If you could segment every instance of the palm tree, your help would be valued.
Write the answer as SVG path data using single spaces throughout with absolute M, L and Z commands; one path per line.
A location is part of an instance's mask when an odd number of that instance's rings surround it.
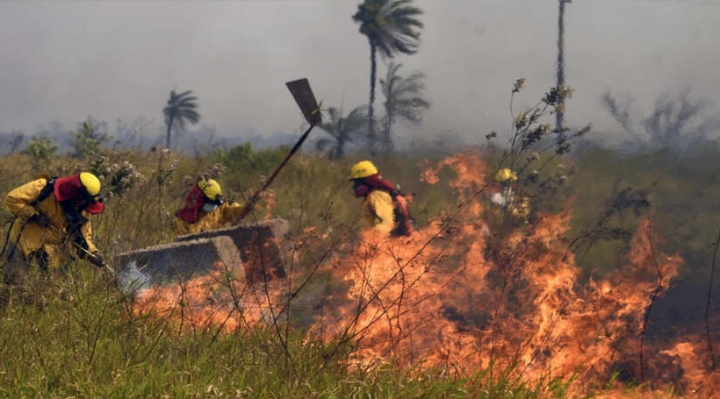
M 384 104 L 385 108 L 385 115 L 382 139 L 384 146 L 389 151 L 393 146 L 391 130 L 397 117 L 416 124 L 422 120 L 422 113 L 430 107 L 430 102 L 422 97 L 422 93 L 425 88 L 424 80 L 425 76 L 422 72 L 415 72 L 407 77 L 403 77 L 397 74 L 402 65 L 391 62 L 388 67 L 386 78 L 380 80 L 382 92 L 386 100 Z
M 316 147 L 320 152 L 328 151 L 328 156 L 332 159 L 338 159 L 344 157 L 346 145 L 353 142 L 358 133 L 363 131 L 368 117 L 366 105 L 354 109 L 345 117 L 341 116 L 343 111 L 331 106 L 328 110 L 329 121 L 318 126 L 331 136 L 330 138 L 322 138 L 317 142 Z
M 424 25 L 416 17 L 422 14 L 422 10 L 411 5 L 413 0 L 365 0 L 358 6 L 358 10 L 352 17 L 354 21 L 360 24 L 359 32 L 367 37 L 370 47 L 370 63 L 371 67 L 370 80 L 370 94 L 368 112 L 368 129 L 369 148 L 371 155 L 375 155 L 375 123 L 373 106 L 375 97 L 376 74 L 377 66 L 376 55 L 378 51 L 384 58 L 392 58 L 398 53 L 412 55 L 418 51 L 420 30 Z
M 564 43 L 564 34 L 565 28 L 564 24 L 565 4 L 567 3 L 571 3 L 571 0 L 559 0 L 558 24 L 557 59 L 556 82 L 558 90 L 562 89 L 565 83 Z M 560 138 L 564 137 L 564 129 L 565 99 L 562 95 L 559 100 L 559 106 L 556 112 L 556 130 L 558 133 Z
M 174 127 L 184 131 L 187 123 L 194 124 L 200 120 L 201 116 L 196 110 L 198 108 L 197 97 L 193 96 L 191 90 L 176 94 L 175 90 L 172 90 L 166 106 L 163 110 L 167 130 L 166 143 L 166 147 L 170 149 L 171 132 Z

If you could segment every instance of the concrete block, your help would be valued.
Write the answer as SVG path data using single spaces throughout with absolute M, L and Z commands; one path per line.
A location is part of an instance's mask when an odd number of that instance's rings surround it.
M 182 236 L 176 238 L 176 242 L 182 242 L 207 238 L 225 236 L 230 237 L 240 251 L 242 261 L 248 281 L 263 281 L 263 279 L 284 278 L 286 274 L 285 270 L 287 261 L 287 242 L 289 231 L 289 224 L 285 219 L 275 218 L 254 223 Z
M 240 254 L 232 239 L 226 236 L 201 238 L 140 249 L 119 254 L 115 257 L 114 262 L 117 272 L 119 282 L 123 286 L 128 285 L 128 279 L 137 280 L 142 284 L 160 284 L 184 281 L 196 275 L 202 275 L 218 268 L 218 262 L 223 262 L 219 265 L 231 270 L 242 268 L 242 263 Z

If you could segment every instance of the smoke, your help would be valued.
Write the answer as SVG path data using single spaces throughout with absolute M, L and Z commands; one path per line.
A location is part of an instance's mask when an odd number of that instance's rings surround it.
M 669 149 L 676 152 L 681 156 L 693 156 L 697 150 L 717 149 L 720 136 L 720 112 L 711 101 L 696 98 L 688 89 L 681 92 L 664 94 L 658 97 L 649 111 L 643 112 L 636 104 L 636 97 L 628 94 L 617 95 L 609 91 L 603 94 L 601 102 L 604 109 L 621 128 L 620 139 L 612 142 L 597 136 L 606 136 L 607 132 L 596 135 L 596 142 L 627 155 L 635 153 L 647 153 L 664 149 Z
M 135 296 L 150 287 L 151 281 L 150 277 L 138 269 L 137 264 L 133 261 L 128 264 L 117 273 L 116 278 L 117 283 L 122 292 L 126 294 L 126 295 Z

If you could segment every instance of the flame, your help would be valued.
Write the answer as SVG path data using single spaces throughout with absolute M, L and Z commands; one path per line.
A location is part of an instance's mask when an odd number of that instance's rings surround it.
M 720 384 L 720 378 L 708 363 L 708 351 L 698 336 L 675 341 L 644 338 L 652 305 L 668 288 L 684 262 L 678 256 L 660 253 L 651 221 L 641 221 L 631 241 L 631 250 L 620 267 L 604 278 L 587 278 L 578 266 L 565 238 L 571 219 L 570 207 L 556 215 L 541 215 L 532 223 L 509 228 L 491 221 L 496 208 L 486 205 L 484 194 L 488 169 L 477 154 L 461 153 L 448 158 L 421 173 L 422 180 L 435 185 L 443 168 L 451 168 L 457 177 L 448 185 L 459 194 L 460 207 L 444 214 L 409 237 L 388 238 L 372 230 L 360 232 L 358 241 L 344 244 L 335 257 L 323 264 L 322 269 L 333 277 L 331 285 L 345 289 L 330 289 L 309 327 L 308 340 L 318 338 L 331 342 L 353 342 L 355 349 L 350 359 L 356 366 L 367 368 L 390 362 L 410 370 L 433 369 L 452 376 L 466 376 L 486 370 L 488 376 L 533 384 L 553 378 L 572 379 L 572 395 L 595 394 L 599 397 L 662 397 L 668 384 L 688 397 L 709 397 Z M 278 320 L 281 286 L 258 292 L 227 272 L 221 263 L 216 271 L 181 285 L 148 289 L 135 309 L 173 318 L 178 325 L 219 326 L 226 332 L 251 329 L 260 323 Z M 324 239 L 314 228 L 307 228 L 297 242 Z M 637 381 L 647 385 L 647 389 L 626 391 L 623 381 Z M 592 392 L 587 386 L 603 386 L 615 380 L 614 391 Z
M 258 289 L 253 285 L 245 283 L 244 272 L 239 276 L 236 271 L 229 270 L 222 262 L 216 262 L 214 270 L 207 274 L 190 279 L 183 283 L 149 287 L 138 292 L 134 309 L 135 314 L 149 314 L 155 317 L 167 320 L 176 327 L 179 334 L 199 329 L 218 328 L 225 332 L 245 331 L 256 326 L 261 322 L 274 322 L 280 313 L 280 306 L 274 304 L 276 289 Z
M 700 391 L 712 373 L 709 367 L 695 359 L 707 356 L 705 349 L 693 352 L 683 345 L 662 349 L 663 344 L 644 340 L 648 313 L 654 301 L 667 290 L 682 264 L 680 257 L 661 253 L 655 248 L 657 239 L 648 220 L 641 222 L 631 242 L 632 249 L 622 265 L 607 277 L 585 281 L 565 238 L 571 219 L 569 207 L 558 215 L 544 215 L 531 225 L 503 231 L 483 221 L 493 210 L 483 205 L 482 192 L 486 186 L 486 168 L 477 155 L 467 153 L 454 156 L 423 172 L 422 179 L 431 184 L 438 182 L 438 172 L 444 167 L 451 167 L 458 177 L 449 185 L 458 192 L 462 204 L 459 212 L 444 215 L 409 238 L 387 239 L 371 231 L 364 232 L 347 257 L 335 260 L 331 268 L 336 278 L 348 286 L 346 294 L 336 294 L 317 322 L 321 336 L 355 340 L 358 346 L 354 354 L 358 365 L 368 367 L 391 360 L 407 368 L 432 368 L 460 376 L 483 370 L 531 383 L 554 377 L 575 376 L 575 390 L 591 382 L 610 381 L 614 372 L 621 370 L 620 380 L 674 384 L 690 394 Z M 667 361 L 668 356 L 673 358 L 671 374 L 657 365 Z
M 275 191 L 269 190 L 263 193 L 263 198 L 266 203 L 265 209 L 266 213 L 265 220 L 269 220 L 273 218 L 272 213 L 277 204 L 276 195 Z

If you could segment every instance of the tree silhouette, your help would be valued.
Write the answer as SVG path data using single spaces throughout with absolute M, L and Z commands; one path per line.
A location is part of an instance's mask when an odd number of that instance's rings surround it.
M 565 29 L 564 25 L 565 3 L 571 3 L 571 0 L 559 0 L 558 23 L 557 59 L 556 84 L 559 91 L 565 84 L 565 74 L 564 51 L 564 33 Z M 561 96 L 556 112 L 556 130 L 561 140 L 564 136 L 564 129 L 565 99 Z
M 658 148 L 669 146 L 684 148 L 693 140 L 705 140 L 720 128 L 720 114 L 712 110 L 708 101 L 692 99 L 689 92 L 663 95 L 656 99 L 654 106 L 650 113 L 646 115 L 640 115 L 633 106 L 633 97 L 627 95 L 623 98 L 619 98 L 610 92 L 606 92 L 602 97 L 603 106 L 614 118 L 620 124 L 632 144 L 643 146 L 643 139 L 649 140 L 648 144 L 653 148 Z
M 322 138 L 317 142 L 316 147 L 321 152 L 327 152 L 330 159 L 338 159 L 344 157 L 346 145 L 353 142 L 358 134 L 363 131 L 368 117 L 366 105 L 354 109 L 345 117 L 341 116 L 343 111 L 331 106 L 328 110 L 329 121 L 318 126 L 325 131 L 330 137 Z
M 166 147 L 170 149 L 171 137 L 171 133 L 174 127 L 183 131 L 186 127 L 187 123 L 194 124 L 198 122 L 201 118 L 200 114 L 196 111 L 198 107 L 197 102 L 197 97 L 193 96 L 191 90 L 176 94 L 175 90 L 172 90 L 166 105 L 163 110 L 167 130 L 166 141 Z
M 385 79 L 380 79 L 380 83 L 385 100 L 385 116 L 382 137 L 382 142 L 386 150 L 392 149 L 393 145 L 392 134 L 391 130 L 396 119 L 399 118 L 415 124 L 421 121 L 423 112 L 431 106 L 430 102 L 422 97 L 422 93 L 425 88 L 424 80 L 425 76 L 422 72 L 415 72 L 407 77 L 403 77 L 397 74 L 402 65 L 391 62 L 388 67 L 387 73 Z
M 392 58 L 398 53 L 410 55 L 416 53 L 419 45 L 420 30 L 424 25 L 416 17 L 422 14 L 422 10 L 412 5 L 412 0 L 366 0 L 358 6 L 358 10 L 352 17 L 354 21 L 360 24 L 359 32 L 367 37 L 370 47 L 370 95 L 368 109 L 368 130 L 369 150 L 371 155 L 375 155 L 375 145 L 376 139 L 375 130 L 374 107 L 377 65 L 377 52 L 379 51 L 382 57 Z

